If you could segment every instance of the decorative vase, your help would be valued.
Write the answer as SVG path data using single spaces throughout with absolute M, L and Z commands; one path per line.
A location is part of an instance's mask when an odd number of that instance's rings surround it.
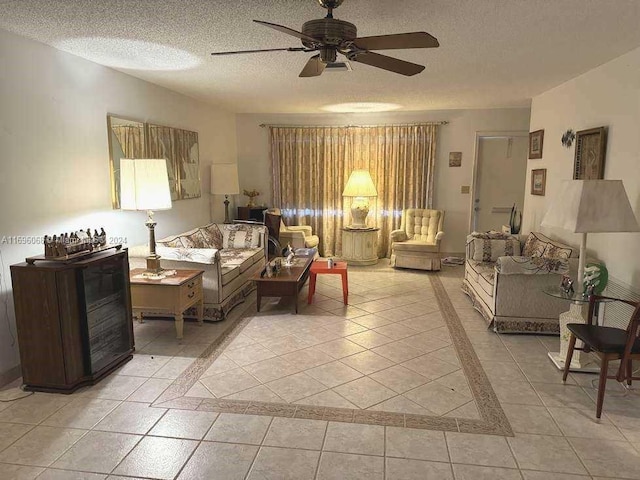
M 511 230 L 511 234 L 517 235 L 520 232 L 522 220 L 522 212 L 517 210 L 515 203 L 511 210 L 510 219 L 509 223 Z

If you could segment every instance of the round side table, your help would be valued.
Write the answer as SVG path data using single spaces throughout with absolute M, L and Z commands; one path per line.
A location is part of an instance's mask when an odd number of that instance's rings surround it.
M 346 261 L 349 265 L 375 265 L 378 261 L 377 249 L 378 243 L 378 235 L 380 228 L 356 229 L 342 228 L 342 259 Z

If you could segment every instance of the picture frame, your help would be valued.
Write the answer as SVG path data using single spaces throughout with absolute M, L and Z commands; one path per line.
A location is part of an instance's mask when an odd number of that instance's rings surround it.
M 533 169 L 531 173 L 531 194 L 534 195 L 544 196 L 546 187 L 546 169 Z
M 542 159 L 543 150 L 544 130 L 542 129 L 529 133 L 529 150 L 528 159 Z
M 573 179 L 578 180 L 591 180 L 604 178 L 604 165 L 606 152 L 607 132 L 606 127 L 599 127 L 576 132 L 574 163 Z

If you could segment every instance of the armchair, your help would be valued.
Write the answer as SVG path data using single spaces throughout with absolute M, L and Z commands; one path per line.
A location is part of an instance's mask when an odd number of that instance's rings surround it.
M 444 235 L 443 228 L 444 211 L 427 209 L 405 209 L 402 213 L 400 229 L 392 231 L 390 235 L 391 245 L 391 257 L 390 264 L 394 267 L 427 270 L 441 270 L 440 247 L 440 241 Z
M 319 242 L 319 238 L 317 235 L 313 235 L 311 226 L 302 225 L 298 226 L 286 226 L 281 219 L 279 234 L 279 240 L 281 245 L 291 244 L 292 248 L 313 248 L 318 246 Z M 279 208 L 271 208 L 266 213 L 277 215 L 281 215 L 281 212 Z

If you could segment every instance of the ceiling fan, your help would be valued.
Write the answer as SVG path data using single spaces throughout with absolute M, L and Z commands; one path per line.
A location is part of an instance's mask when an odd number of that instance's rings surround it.
M 439 46 L 438 39 L 425 32 L 419 32 L 363 37 L 358 38 L 356 25 L 333 17 L 333 10 L 341 5 L 344 0 L 317 0 L 328 12 L 325 18 L 309 21 L 303 24 L 301 32 L 277 24 L 256 20 L 254 22 L 301 39 L 303 47 L 297 47 L 221 52 L 213 52 L 212 56 L 279 51 L 320 52 L 311 57 L 299 75 L 301 77 L 312 77 L 321 75 L 327 65 L 336 61 L 338 52 L 345 56 L 348 60 L 362 63 L 406 76 L 411 76 L 422 72 L 425 67 L 417 64 L 373 52 L 372 50 L 423 48 L 435 48 Z

